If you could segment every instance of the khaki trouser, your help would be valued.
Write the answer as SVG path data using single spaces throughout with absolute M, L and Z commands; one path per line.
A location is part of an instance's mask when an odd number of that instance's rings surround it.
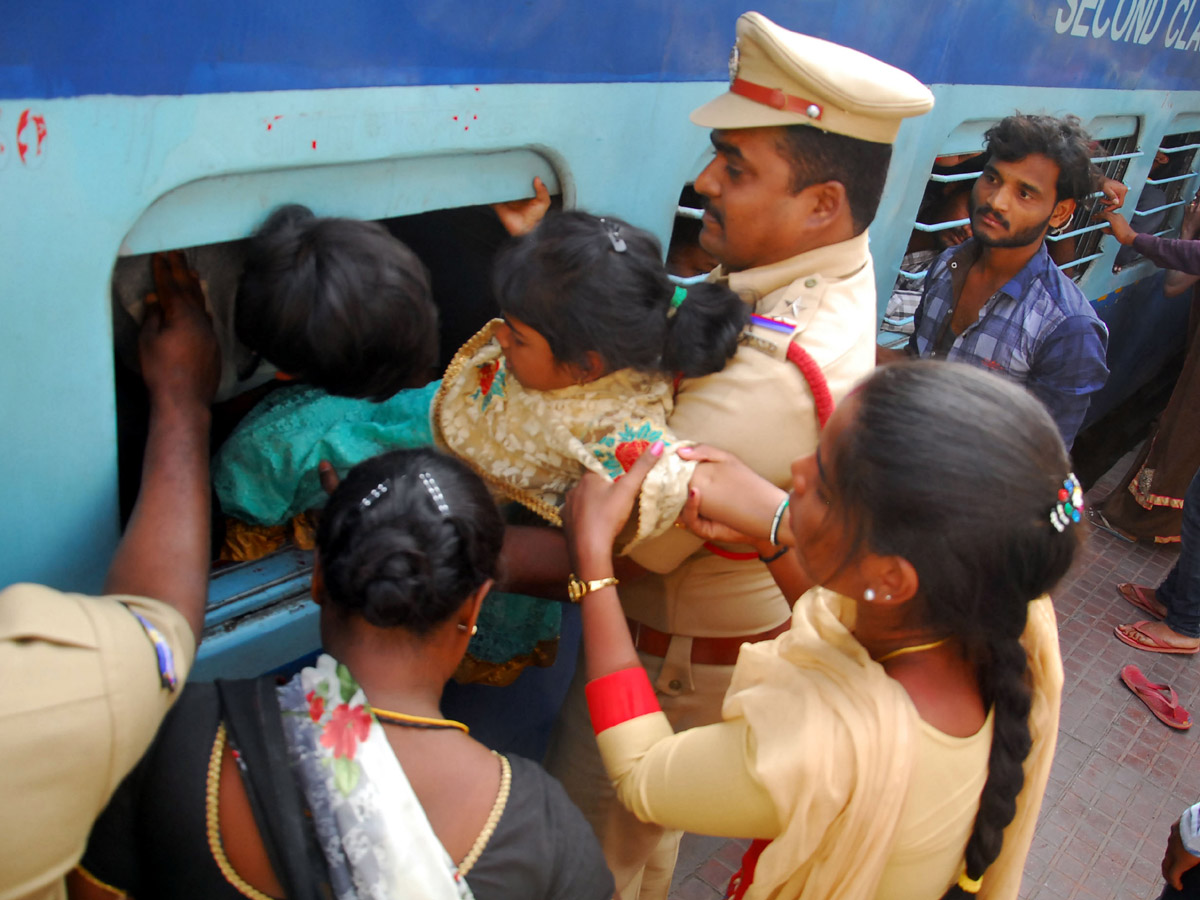
M 619 803 L 602 764 L 588 712 L 585 695 L 586 667 L 582 649 L 576 671 L 551 738 L 545 766 L 561 783 L 593 827 L 615 880 L 620 900 L 667 900 L 682 832 L 642 822 Z M 669 647 L 667 659 L 638 654 L 656 689 L 657 698 L 675 731 L 721 722 L 721 707 L 735 667 L 691 664 L 691 638 L 674 636 Z

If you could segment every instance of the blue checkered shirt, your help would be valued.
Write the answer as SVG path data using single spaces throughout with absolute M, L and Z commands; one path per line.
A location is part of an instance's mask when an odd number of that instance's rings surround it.
M 1070 447 L 1087 411 L 1091 394 L 1103 387 L 1109 373 L 1105 363 L 1108 331 L 1078 287 L 1057 268 L 1043 244 L 1027 265 L 984 304 L 977 320 L 956 336 L 941 358 L 963 362 L 998 372 L 1025 386 L 1044 403 L 1059 428 L 1066 447 Z M 973 239 L 944 252 L 929 270 L 907 350 L 911 356 L 934 357 L 937 343 L 953 314 L 955 302 L 953 277 L 962 279 L 979 254 L 979 244 Z

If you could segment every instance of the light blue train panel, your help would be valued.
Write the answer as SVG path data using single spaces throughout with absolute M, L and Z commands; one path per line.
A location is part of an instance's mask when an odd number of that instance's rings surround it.
M 488 0 L 330 4 L 313 0 L 214 0 L 200 4 L 47 2 L 7 8 L 0 31 L 0 279 L 6 326 L 0 356 L 0 450 L 6 462 L 0 584 L 28 579 L 70 589 L 97 591 L 118 536 L 110 277 L 117 256 L 243 237 L 279 202 L 303 202 L 320 214 L 376 218 L 527 196 L 537 174 L 570 205 L 620 215 L 668 237 L 679 191 L 707 158 L 708 134 L 686 122 L 688 111 L 723 90 L 734 21 L 743 8 L 729 0 L 598 5 L 577 0 L 530 0 L 518 13 Z M 756 7 L 782 24 L 855 47 L 910 71 L 933 87 L 939 104 L 932 114 L 903 126 L 873 241 L 882 296 L 889 291 L 933 158 L 955 140 L 979 140 L 978 121 L 1020 108 L 1137 118 L 1149 147 L 1182 111 L 1200 112 L 1196 86 L 1200 25 L 1198 0 L 1064 0 L 1043 4 L 981 0 L 939 4 L 853 0 L 769 0 Z M 287 660 L 315 641 L 312 616 L 299 615 L 308 577 L 296 559 L 280 558 L 220 575 L 213 589 L 208 654 L 269 633 L 273 647 L 237 650 L 259 670 Z M 1111 279 L 1111 247 L 1083 283 L 1094 298 L 1144 277 L 1145 271 Z

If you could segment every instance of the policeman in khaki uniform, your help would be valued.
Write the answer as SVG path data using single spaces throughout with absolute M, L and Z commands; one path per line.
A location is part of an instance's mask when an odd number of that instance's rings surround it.
M 79 860 L 93 823 L 123 778 L 143 755 L 190 668 L 203 622 L 209 563 L 208 409 L 220 371 L 219 353 L 201 294 L 178 258 L 155 260 L 159 306 L 146 316 L 141 339 L 141 362 L 150 397 L 150 422 L 140 495 L 104 586 L 110 596 L 90 597 L 30 584 L 11 585 L 0 594 L 0 739 L 0 898 L 64 898 L 63 877 Z
M 790 484 L 790 462 L 816 448 L 819 428 L 817 405 L 838 401 L 874 368 L 877 306 L 866 229 L 875 215 L 900 120 L 927 112 L 934 105 L 931 93 L 910 75 L 854 50 L 784 29 L 753 11 L 738 19 L 729 91 L 691 113 L 692 122 L 711 129 L 716 156 L 694 183 L 707 202 L 700 243 L 722 263 L 711 277 L 726 280 L 766 321 L 757 319 L 724 371 L 681 383 L 669 425 L 677 436 L 729 450 L 779 486 Z M 791 613 L 765 564 L 756 559 L 728 558 L 733 548 L 709 545 L 681 528 L 637 548 L 631 556 L 648 574 L 622 577 L 620 593 L 640 655 L 675 730 L 717 722 L 741 643 L 772 638 L 786 628 Z M 584 701 L 584 666 L 579 664 L 546 761 L 598 832 L 622 898 L 667 898 L 680 833 L 641 823 L 617 803 L 600 761 Z M 793 342 L 820 372 L 807 377 L 786 357 Z

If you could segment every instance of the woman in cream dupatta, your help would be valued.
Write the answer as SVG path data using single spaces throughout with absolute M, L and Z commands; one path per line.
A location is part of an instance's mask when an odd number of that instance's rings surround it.
M 598 586 L 582 600 L 591 710 L 600 750 L 621 798 L 640 818 L 670 827 L 755 839 L 729 889 L 728 897 L 868 900 L 872 898 L 1015 897 L 1053 755 L 1062 679 L 1053 609 L 1045 593 L 1067 572 L 1077 547 L 1080 492 L 1054 425 L 1035 399 L 990 374 L 946 363 L 914 363 L 883 367 L 837 409 L 815 455 L 795 462 L 792 494 L 769 490 L 727 455 L 702 447 L 691 512 L 695 529 L 728 539 L 733 527 L 768 560 L 779 552 L 767 535 L 792 548 L 771 565 L 786 596 L 797 599 L 791 630 L 772 642 L 743 646 L 720 724 L 673 735 L 623 629 L 615 586 Z M 611 542 L 628 511 L 637 476 L 654 465 L 654 446 L 616 487 L 585 478 L 564 509 L 575 574 L 593 583 L 611 576 Z M 779 528 L 772 527 L 784 499 L 790 501 Z

